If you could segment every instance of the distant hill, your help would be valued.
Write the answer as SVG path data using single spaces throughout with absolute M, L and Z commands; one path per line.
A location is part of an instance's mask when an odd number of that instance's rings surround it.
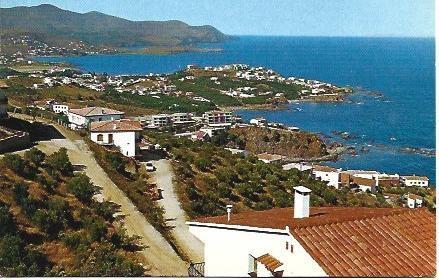
M 147 46 L 166 46 L 189 45 L 197 43 L 220 42 L 228 37 L 212 26 L 191 26 L 183 22 L 175 20 L 169 21 L 132 21 L 96 12 L 89 12 L 83 14 L 61 9 L 53 5 L 43 4 L 38 6 L 26 7 L 0 8 L 0 32 L 2 36 L 9 35 L 30 35 L 36 39 L 47 43 L 59 45 L 75 40 L 81 40 L 85 43 L 90 45 L 114 47 Z

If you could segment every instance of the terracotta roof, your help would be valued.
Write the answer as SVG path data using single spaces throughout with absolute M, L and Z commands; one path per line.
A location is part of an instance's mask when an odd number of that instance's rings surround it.
M 70 109 L 69 111 L 72 113 L 82 116 L 92 116 L 111 115 L 121 115 L 125 113 L 123 112 L 107 108 L 99 107 L 85 107 L 87 108 L 77 109 Z
M 370 277 L 419 277 L 434 276 L 436 272 L 435 217 L 427 210 L 412 210 L 379 217 L 369 218 L 340 223 L 294 229 L 292 233 L 329 276 Z
M 313 170 L 317 171 L 328 172 L 334 172 L 338 171 L 337 169 L 332 167 L 319 165 L 313 165 Z
M 273 271 L 274 271 L 279 267 L 283 265 L 284 264 L 269 254 L 267 253 L 257 258 L 257 261 L 263 264 L 268 270 Z
M 376 185 L 376 180 L 372 179 L 359 177 L 355 176 L 352 176 L 351 179 L 352 179 L 352 183 L 354 183 L 358 185 L 368 186 L 371 187 L 375 187 Z
M 434 276 L 436 271 L 435 241 L 435 216 L 425 209 L 392 208 L 322 207 L 310 207 L 310 218 L 293 219 L 293 208 L 281 208 L 262 211 L 252 211 L 231 215 L 231 220 L 227 223 L 227 215 L 197 219 L 196 222 L 239 225 L 265 228 L 284 229 L 288 225 L 291 233 L 300 243 L 329 276 L 348 276 L 352 277 L 365 276 L 401 276 Z
M 140 122 L 127 119 L 122 119 L 120 120 L 114 120 L 98 122 L 92 122 L 90 125 L 90 131 L 95 132 L 100 132 L 121 131 L 141 131 L 142 129 Z
M 423 176 L 409 175 L 411 176 L 401 176 L 403 179 L 408 180 L 422 180 L 426 181 L 430 180 L 427 178 L 429 177 Z

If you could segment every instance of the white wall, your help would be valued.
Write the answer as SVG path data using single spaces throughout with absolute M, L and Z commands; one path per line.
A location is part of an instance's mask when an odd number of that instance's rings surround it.
M 318 171 L 314 170 L 313 172 L 314 176 L 322 181 L 328 182 L 327 183 L 328 186 L 332 186 L 338 189 L 339 185 L 339 172 L 330 172 Z
M 428 181 L 420 180 L 404 180 L 404 184 L 407 186 L 413 186 L 428 187 Z
M 113 120 L 117 120 L 121 119 L 121 115 L 106 115 L 89 117 L 85 117 L 69 112 L 68 115 L 69 121 L 71 124 L 71 128 L 76 129 L 82 127 L 86 127 L 90 122 L 103 121 Z
M 136 155 L 136 132 L 91 132 L 90 136 L 91 140 L 99 144 L 109 144 L 109 134 L 113 134 L 113 144 L 120 148 L 122 154 L 126 156 L 132 157 Z M 103 134 L 103 142 L 99 142 L 97 139 L 99 134 Z
M 201 227 L 195 223 L 189 223 L 191 232 L 205 244 L 205 276 L 214 277 L 249 277 L 249 254 L 256 258 L 268 253 L 284 264 L 275 271 L 284 270 L 283 276 L 313 276 L 317 277 L 322 276 L 326 276 L 326 274 L 287 230 L 281 230 L 265 229 L 273 233 L 261 232 L 253 232 L 255 229 L 261 231 L 261 229 L 250 227 L 235 226 L 242 230 L 237 230 L 221 228 Z M 286 242 L 288 242 L 288 249 L 286 249 Z M 293 252 L 291 252 L 291 244 L 293 247 Z M 258 262 L 258 267 L 263 265 Z

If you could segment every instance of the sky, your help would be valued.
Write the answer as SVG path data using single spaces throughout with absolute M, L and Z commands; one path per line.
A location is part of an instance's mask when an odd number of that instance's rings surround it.
M 96 11 L 133 20 L 180 20 L 192 25 L 212 25 L 224 33 L 231 35 L 263 35 L 296 36 L 349 36 L 362 37 L 367 36 L 434 37 L 434 0 L 264 0 L 118 0 L 48 0 L 44 1 L 32 0 L 0 0 L 0 7 L 31 6 L 43 3 L 52 4 L 64 9 L 82 13 L 92 11 Z

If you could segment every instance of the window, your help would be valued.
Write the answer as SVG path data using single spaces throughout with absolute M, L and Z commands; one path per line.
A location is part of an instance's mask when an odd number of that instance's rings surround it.
M 286 250 L 288 250 L 289 244 L 290 243 L 286 242 L 285 247 Z
M 257 269 L 257 259 L 250 254 L 248 256 L 248 273 L 256 273 Z
M 103 134 L 98 134 L 97 137 L 97 141 L 98 141 L 102 142 L 103 140 Z

